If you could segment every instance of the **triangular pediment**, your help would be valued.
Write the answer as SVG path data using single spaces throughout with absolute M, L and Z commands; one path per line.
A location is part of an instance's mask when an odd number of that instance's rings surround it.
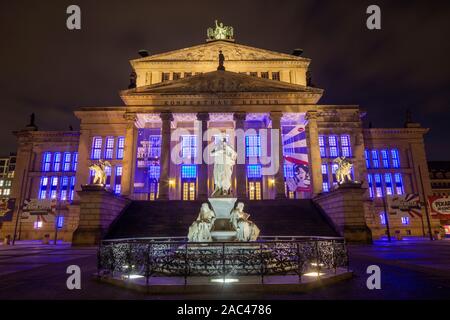
M 167 52 L 133 60 L 131 62 L 160 61 L 217 61 L 218 51 L 222 51 L 226 61 L 260 61 L 269 60 L 302 61 L 309 63 L 309 59 L 292 55 L 243 45 L 232 42 L 219 40 L 210 42 L 204 44 L 181 49 Z
M 322 94 L 322 89 L 315 88 L 273 80 L 265 79 L 227 71 L 215 71 L 173 81 L 162 82 L 155 84 L 124 91 L 123 94 L 131 94 L 135 93 L 140 95 L 147 94 L 196 94 L 209 93 L 213 94 L 220 93 L 254 92 L 295 93 L 301 93 L 299 92 Z

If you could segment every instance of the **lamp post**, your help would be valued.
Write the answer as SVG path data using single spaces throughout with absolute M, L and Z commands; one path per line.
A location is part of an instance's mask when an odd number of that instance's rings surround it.
M 431 241 L 434 240 L 432 233 L 432 232 L 429 213 L 427 200 L 425 195 L 425 191 L 423 181 L 421 169 L 420 165 L 418 165 L 418 168 L 421 185 L 422 192 L 422 196 L 424 200 L 425 211 L 427 220 L 429 236 Z
M 381 189 L 383 201 L 384 209 L 384 216 L 386 225 L 386 229 L 388 238 L 388 242 L 391 242 L 391 238 L 390 227 L 387 209 L 387 205 L 386 200 L 387 202 L 386 195 L 385 186 L 383 182 L 384 180 L 384 173 L 381 177 L 380 182 L 381 180 Z

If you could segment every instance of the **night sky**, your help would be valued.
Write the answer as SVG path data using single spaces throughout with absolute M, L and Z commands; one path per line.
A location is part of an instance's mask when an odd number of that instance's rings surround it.
M 138 49 L 146 49 L 153 54 L 204 43 L 207 29 L 217 19 L 234 27 L 237 43 L 288 53 L 295 48 L 304 48 L 304 56 L 312 59 L 312 80 L 316 86 L 326 90 L 320 104 L 358 104 L 367 111 L 366 124 L 370 121 L 374 127 L 403 127 L 406 108 L 412 109 L 414 120 L 431 129 L 426 139 L 429 160 L 450 160 L 450 150 L 448 142 L 450 135 L 449 109 L 450 91 L 450 1 L 320 1 L 316 0 L 270 1 L 252 0 L 190 1 L 79 1 L 38 1 L 2 1 L 0 9 L 0 86 L 1 90 L 0 153 L 6 155 L 15 150 L 16 144 L 12 131 L 23 128 L 29 122 L 29 114 L 36 112 L 36 122 L 40 130 L 67 130 L 70 124 L 77 130 L 79 125 L 72 111 L 82 106 L 123 105 L 117 92 L 128 87 L 128 76 L 131 70 L 128 60 L 138 57 Z M 66 27 L 66 7 L 71 4 L 80 5 L 82 13 L 82 30 L 70 32 Z M 366 28 L 366 7 L 371 4 L 378 4 L 382 11 L 382 31 L 371 31 Z

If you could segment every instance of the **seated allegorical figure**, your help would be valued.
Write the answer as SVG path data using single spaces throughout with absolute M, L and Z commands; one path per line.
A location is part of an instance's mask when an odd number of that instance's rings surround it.
M 258 227 L 253 222 L 249 220 L 250 214 L 243 212 L 244 204 L 241 202 L 239 202 L 236 207 L 231 213 L 230 217 L 230 221 L 233 226 L 237 232 L 237 239 L 240 241 L 256 241 L 259 235 L 260 231 Z
M 210 231 L 213 225 L 215 218 L 215 213 L 209 207 L 208 203 L 202 203 L 201 209 L 197 218 L 192 224 L 189 228 L 188 239 L 189 242 L 208 242 L 212 241 L 212 239 Z

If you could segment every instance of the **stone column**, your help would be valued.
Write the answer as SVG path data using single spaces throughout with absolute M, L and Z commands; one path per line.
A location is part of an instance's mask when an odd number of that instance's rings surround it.
M 272 123 L 272 130 L 278 130 L 279 146 L 278 150 L 271 150 L 271 154 L 274 155 L 278 152 L 278 170 L 275 176 L 275 199 L 286 199 L 285 189 L 284 172 L 283 144 L 281 126 L 281 122 L 282 112 L 270 112 L 270 115 Z M 274 159 L 273 155 L 271 159 Z
M 126 122 L 126 128 L 124 150 L 124 154 L 122 166 L 121 189 L 121 194 L 125 196 L 130 196 L 133 192 L 133 182 L 134 184 L 133 168 L 135 165 L 135 156 L 134 151 L 136 132 L 137 130 L 135 125 L 136 119 L 136 114 L 132 113 L 127 113 L 124 115 Z
M 309 159 L 310 169 L 310 174 L 312 181 L 313 186 L 312 190 L 314 195 L 320 194 L 322 191 L 322 184 L 323 182 L 321 168 L 322 160 L 320 154 L 320 150 L 318 142 L 318 134 L 317 115 L 317 111 L 308 111 L 305 118 L 308 122 L 307 129 L 307 139 Z
M 161 138 L 161 146 L 160 169 L 159 194 L 159 200 L 169 200 L 169 180 L 170 174 L 169 170 L 170 166 L 170 159 L 171 127 L 171 122 L 173 119 L 172 112 L 163 112 L 159 115 L 162 121 Z
M 206 162 L 203 158 L 203 152 L 207 149 L 208 141 L 203 139 L 204 135 L 208 128 L 209 113 L 197 113 L 197 120 L 201 122 L 201 129 L 200 140 L 199 144 L 201 148 L 200 154 L 197 155 L 201 158 L 201 164 L 199 164 L 199 167 L 197 180 L 198 186 L 198 199 L 205 200 L 208 198 L 208 166 Z
M 246 168 L 246 164 L 237 162 L 235 166 L 236 170 L 236 192 L 235 196 L 239 199 L 246 199 L 247 197 Z M 235 130 L 241 129 L 243 132 L 245 129 L 246 112 L 235 112 L 234 114 L 235 126 Z M 236 140 L 236 150 L 245 150 L 245 141 L 240 141 Z M 240 148 L 238 146 L 240 144 L 244 146 Z M 245 153 L 243 158 L 245 162 Z M 238 160 L 240 157 L 238 154 Z M 236 135 L 236 139 L 238 138 Z

